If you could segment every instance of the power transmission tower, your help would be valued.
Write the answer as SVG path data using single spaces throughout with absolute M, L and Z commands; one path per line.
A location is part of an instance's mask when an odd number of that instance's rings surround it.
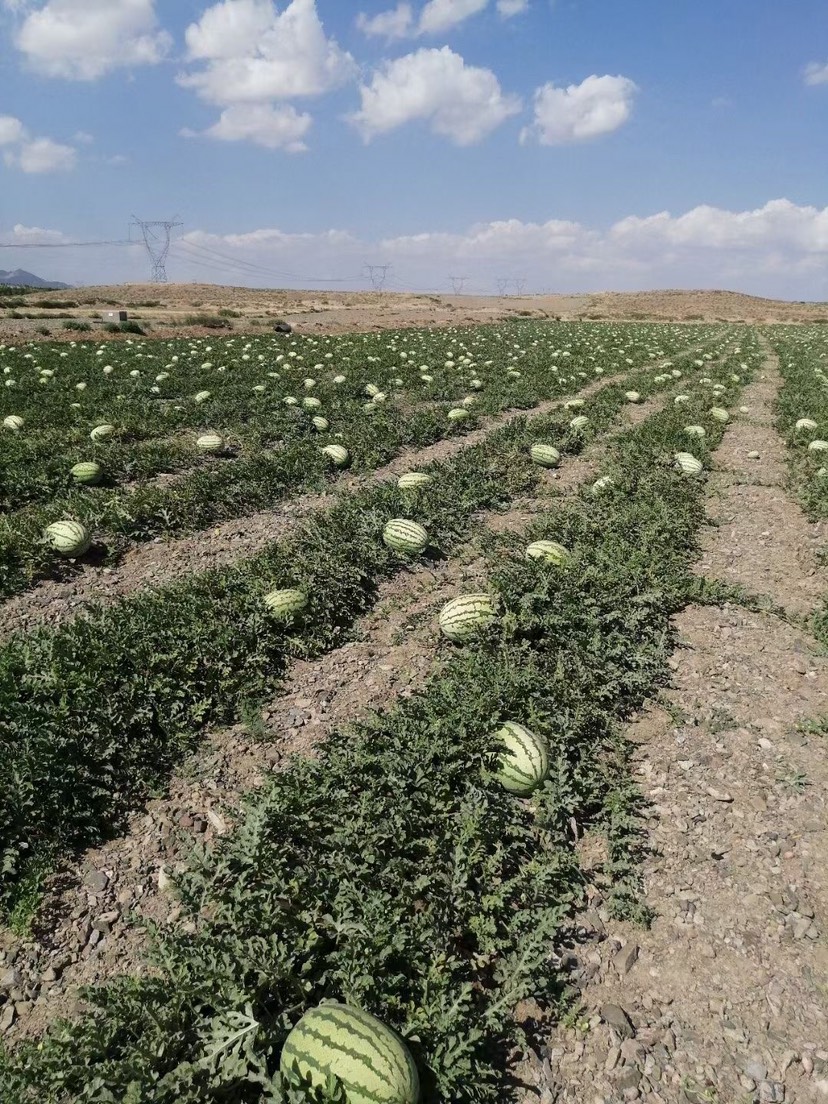
M 461 294 L 464 289 L 466 284 L 471 277 L 465 276 L 450 276 L 448 277 L 452 284 L 454 294 Z
M 166 260 L 170 249 L 171 233 L 174 228 L 184 224 L 174 220 L 157 220 L 151 221 L 141 220 L 133 215 L 133 221 L 130 225 L 134 225 L 140 228 L 143 237 L 143 241 L 149 255 L 152 267 L 151 283 L 167 283 Z
M 505 295 L 507 289 L 509 285 L 510 281 L 508 278 L 498 278 L 497 280 L 498 294 L 501 296 Z
M 518 295 L 522 295 L 525 289 L 527 281 L 526 278 L 516 278 L 514 282 L 516 289 Z
M 392 267 L 390 264 L 380 265 L 376 265 L 366 264 L 365 267 L 367 274 L 375 291 L 383 291 L 388 274 Z

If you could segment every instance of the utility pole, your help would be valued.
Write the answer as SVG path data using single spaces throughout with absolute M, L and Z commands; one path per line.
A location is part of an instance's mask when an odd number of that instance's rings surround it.
M 167 283 L 166 260 L 170 249 L 171 233 L 173 229 L 184 224 L 174 220 L 155 220 L 151 221 L 141 220 L 134 216 L 131 224 L 139 227 L 142 233 L 143 241 L 149 255 L 152 267 L 151 282 L 156 283 Z
M 388 274 L 392 267 L 390 264 L 378 265 L 366 264 L 365 267 L 367 275 L 375 291 L 383 291 Z
M 523 277 L 514 280 L 515 287 L 518 295 L 522 295 L 526 287 L 527 279 Z
M 461 294 L 470 278 L 467 276 L 450 276 L 448 277 L 452 284 L 454 294 Z
M 497 281 L 498 294 L 501 296 L 504 296 L 509 285 L 510 281 L 508 278 L 498 278 Z

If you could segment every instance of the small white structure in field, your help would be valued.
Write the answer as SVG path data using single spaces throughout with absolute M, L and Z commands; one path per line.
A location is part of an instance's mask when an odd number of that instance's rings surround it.
M 116 311 L 108 311 L 103 313 L 103 320 L 106 322 L 114 322 L 112 323 L 124 322 L 128 320 L 128 312 L 125 310 L 118 310 Z

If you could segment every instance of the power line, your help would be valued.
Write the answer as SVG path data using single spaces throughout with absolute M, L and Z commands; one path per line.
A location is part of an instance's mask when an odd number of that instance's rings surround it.
M 22 249 L 45 248 L 53 249 L 56 248 L 65 248 L 111 246 L 124 246 L 138 244 L 131 240 L 106 240 L 104 241 L 70 242 L 50 243 L 21 243 L 17 242 L 7 243 L 0 243 L 0 248 L 7 249 L 19 248 Z
M 390 264 L 378 265 L 366 264 L 365 268 L 374 290 L 379 291 L 383 291 L 389 272 L 392 267 Z
M 467 276 L 451 276 L 450 274 L 449 279 L 451 281 L 454 294 L 461 294 L 470 278 Z
M 267 275 L 298 280 L 306 280 L 310 282 L 327 283 L 343 283 L 348 282 L 348 278 L 326 278 L 279 270 L 258 263 L 237 258 L 189 239 L 180 239 L 174 244 L 178 247 L 196 251 L 218 259 L 237 268 L 245 268 L 251 271 L 256 270 Z
M 152 267 L 151 282 L 158 283 L 167 283 L 166 260 L 170 249 L 171 233 L 174 228 L 184 224 L 174 220 L 141 220 L 134 216 L 131 225 L 136 225 L 141 229 L 145 246 L 149 255 Z

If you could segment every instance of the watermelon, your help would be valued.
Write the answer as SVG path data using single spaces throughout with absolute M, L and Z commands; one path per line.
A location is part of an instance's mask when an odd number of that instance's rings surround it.
M 816 439 L 809 443 L 808 447 L 809 451 L 815 451 L 815 452 L 828 450 L 828 441 Z
M 458 407 L 449 410 L 447 416 L 449 421 L 458 422 L 464 421 L 468 418 L 469 414 L 468 410 L 462 407 Z
M 265 595 L 263 600 L 266 607 L 277 620 L 288 620 L 305 609 L 309 600 L 303 590 L 293 589 L 276 589 Z
M 312 410 L 321 408 L 322 404 L 320 400 L 313 396 L 303 397 L 302 404 L 305 409 Z
M 115 432 L 115 426 L 108 424 L 100 424 L 92 429 L 90 433 L 90 437 L 92 440 L 97 442 L 105 440 L 111 437 Z
M 584 415 L 579 415 L 572 419 L 569 424 L 571 429 L 579 432 L 587 426 L 588 422 L 588 417 Z
M 399 489 L 406 491 L 417 490 L 429 484 L 433 481 L 433 477 L 427 473 L 414 471 L 406 473 L 400 476 L 397 484 Z
M 91 537 L 88 531 L 81 523 L 74 521 L 61 521 L 48 525 L 44 531 L 44 539 L 49 546 L 62 555 L 70 557 L 78 557 L 83 555 L 89 548 L 91 544 Z
M 401 554 L 408 555 L 418 555 L 424 551 L 428 544 L 428 535 L 425 529 L 416 522 L 405 519 L 393 519 L 385 525 L 383 532 L 383 542 L 391 549 Z
M 322 452 L 331 460 L 336 467 L 344 467 L 348 465 L 350 458 L 347 449 L 340 445 L 332 444 L 322 448 Z
M 206 390 L 200 391 L 194 395 L 194 400 L 197 404 L 201 404 L 208 400 L 211 396 L 211 392 Z
M 18 431 L 24 426 L 24 419 L 18 415 L 7 415 L 3 421 L 3 426 L 7 429 L 14 431 Z
M 295 396 L 288 395 L 283 398 L 283 405 L 293 406 L 298 404 L 298 400 Z
M 697 425 L 689 425 L 684 427 L 684 433 L 690 436 L 699 438 L 703 438 L 707 435 L 704 427 Z
M 545 739 L 515 722 L 506 722 L 495 734 L 505 749 L 500 759 L 497 779 L 508 792 L 523 796 L 527 796 L 540 786 L 549 774 L 549 748 Z
M 701 461 L 689 453 L 683 452 L 679 452 L 674 455 L 675 467 L 687 475 L 695 476 L 701 474 L 703 467 Z
M 375 394 L 372 398 L 372 402 L 377 405 L 381 405 L 386 401 L 387 397 L 386 393 L 380 391 Z
M 303 385 L 306 390 L 312 390 L 316 385 L 316 380 L 312 378 L 307 378 L 303 380 Z
M 561 565 L 569 556 L 568 550 L 559 543 L 549 540 L 539 540 L 528 544 L 525 553 L 526 558 L 543 561 L 550 564 Z
M 575 409 L 579 408 L 583 406 L 585 401 L 583 398 L 574 398 L 569 400 L 564 403 L 564 409 L 568 410 L 571 409 Z
M 624 397 L 628 402 L 633 403 L 637 403 L 641 401 L 641 396 L 639 392 L 632 390 L 634 391 L 628 391 L 624 393 Z
M 686 403 L 690 401 L 690 396 L 686 394 L 680 394 L 675 396 L 673 402 L 677 405 Z
M 418 1104 L 420 1097 L 419 1075 L 408 1047 L 398 1035 L 370 1013 L 347 1005 L 332 1002 L 323 1004 L 306 1012 L 289 1034 L 282 1049 L 280 1069 L 284 1076 L 295 1075 L 308 1082 L 314 1088 L 322 1088 L 332 1081 L 341 1084 L 347 1104 Z
M 381 389 L 377 385 L 373 384 L 367 384 L 365 388 L 365 393 L 368 397 L 373 398 L 377 395 L 381 393 Z
M 71 468 L 70 474 L 76 483 L 84 485 L 95 485 L 99 483 L 103 476 L 103 470 L 100 464 L 92 461 L 78 463 Z
M 487 593 L 476 593 L 458 597 L 447 602 L 440 611 L 439 618 L 440 629 L 447 638 L 455 642 L 462 642 L 472 638 L 487 627 L 495 616 L 492 598 Z
M 818 428 L 816 422 L 809 418 L 799 418 L 795 424 L 795 429 L 798 431 L 806 430 L 807 431 L 812 431 Z M 4 424 L 8 422 L 7 418 Z
M 606 475 L 598 478 L 592 485 L 592 492 L 596 494 L 600 493 L 612 486 L 614 482 L 613 477 Z
M 362 405 L 362 410 L 367 414 L 372 414 L 376 413 L 379 408 L 372 400 Z
M 196 441 L 196 447 L 202 452 L 210 454 L 216 454 L 223 450 L 225 443 L 223 438 L 219 434 L 209 433 L 198 437 Z
M 345 382 L 347 377 L 341 374 L 333 377 L 333 382 L 336 384 L 341 384 Z
M 709 413 L 711 417 L 723 424 L 728 422 L 730 417 L 728 411 L 720 407 L 714 407 L 710 409 Z
M 533 462 L 538 465 L 547 468 L 553 468 L 557 467 L 560 461 L 560 454 L 558 450 L 552 446 L 547 444 L 537 444 L 530 447 L 530 456 Z
M 323 432 L 327 431 L 330 427 L 329 421 L 325 418 L 321 416 L 313 416 L 312 423 L 316 431 Z

